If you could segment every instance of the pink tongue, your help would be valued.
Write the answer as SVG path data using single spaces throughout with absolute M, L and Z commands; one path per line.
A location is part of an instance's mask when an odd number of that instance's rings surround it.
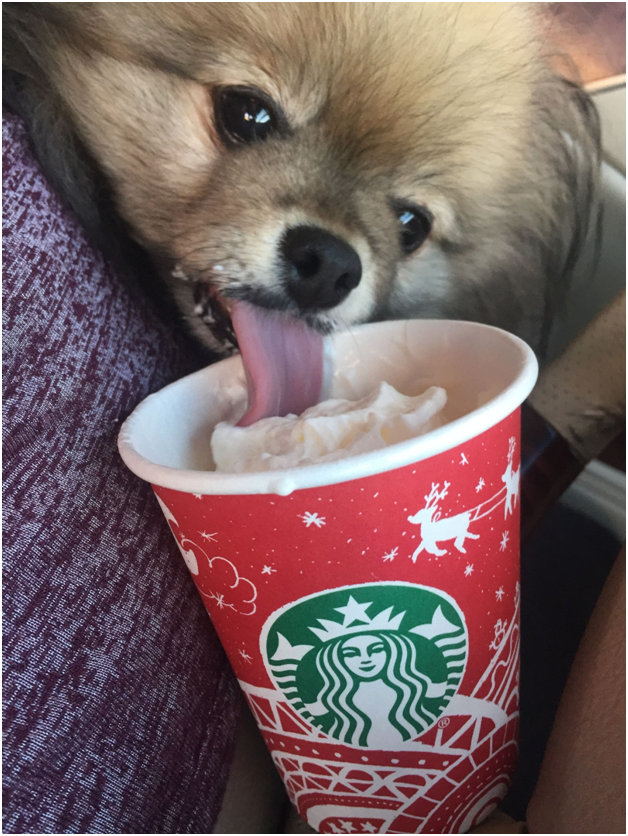
M 248 410 L 237 426 L 246 427 L 263 418 L 291 414 L 299 414 L 320 400 L 323 378 L 323 341 L 321 335 L 303 323 L 283 314 L 266 310 L 243 302 L 235 302 L 231 312 L 232 320 L 242 357 L 248 385 Z

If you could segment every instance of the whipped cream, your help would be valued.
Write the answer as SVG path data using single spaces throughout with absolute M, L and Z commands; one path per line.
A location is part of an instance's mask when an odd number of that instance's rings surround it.
M 265 418 L 247 427 L 238 427 L 226 422 L 217 423 L 211 441 L 212 454 L 217 472 L 240 473 L 278 470 L 332 461 L 372 451 L 424 434 L 446 423 L 441 414 L 447 399 L 445 389 L 432 386 L 419 396 L 405 396 L 383 381 L 377 388 L 360 400 L 329 399 L 308 409 L 299 416 L 293 415 Z

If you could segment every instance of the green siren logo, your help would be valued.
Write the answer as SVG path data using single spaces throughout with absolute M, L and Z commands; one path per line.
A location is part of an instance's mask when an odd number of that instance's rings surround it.
M 328 736 L 347 744 L 379 749 L 394 749 L 428 730 L 438 719 L 457 690 L 464 674 L 468 645 L 464 616 L 453 598 L 439 590 L 408 583 L 375 583 L 340 588 L 308 596 L 275 612 L 264 625 L 261 637 L 261 649 L 269 675 L 295 710 L 312 725 Z

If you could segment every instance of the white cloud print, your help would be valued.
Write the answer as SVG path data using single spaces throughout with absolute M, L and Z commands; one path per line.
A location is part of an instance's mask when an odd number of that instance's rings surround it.
M 209 557 L 202 547 L 185 537 L 181 541 L 177 541 L 180 550 L 191 573 L 196 576 L 197 585 L 202 596 L 213 601 L 221 609 L 228 608 L 242 615 L 253 615 L 256 610 L 257 589 L 254 583 L 248 579 L 239 575 L 237 568 L 230 560 L 221 556 Z M 204 557 L 212 573 L 207 577 L 200 579 L 198 564 Z
M 228 608 L 243 615 L 252 615 L 256 610 L 257 587 L 249 580 L 239 575 L 236 566 L 229 560 L 221 556 L 210 558 L 201 546 L 184 536 L 179 539 L 180 533 L 179 524 L 170 510 L 158 495 L 158 502 L 169 524 L 189 572 L 194 576 L 201 595 L 210 600 L 214 600 L 219 608 Z M 206 560 L 212 572 L 209 578 L 199 578 L 199 554 Z M 215 535 L 199 532 L 210 543 Z

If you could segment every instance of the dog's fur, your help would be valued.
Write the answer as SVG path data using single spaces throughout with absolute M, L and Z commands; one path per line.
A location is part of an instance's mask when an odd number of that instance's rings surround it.
M 321 226 L 352 244 L 362 260 L 362 281 L 338 307 L 306 315 L 322 331 L 378 318 L 435 316 L 474 319 L 509 328 L 542 351 L 549 327 L 590 226 L 598 162 L 598 133 L 594 110 L 580 89 L 556 78 L 542 62 L 540 33 L 527 4 L 475 3 L 250 3 L 9 3 L 4 5 L 4 45 L 9 103 L 26 118 L 41 162 L 93 235 L 119 239 L 123 232 L 108 210 L 119 212 L 132 238 L 148 252 L 198 337 L 216 345 L 195 308 L 194 280 L 212 283 L 223 295 L 248 299 L 301 314 L 279 287 L 278 243 L 288 227 L 305 223 Z M 281 106 L 289 125 L 289 135 L 233 150 L 223 149 L 215 128 L 211 90 L 233 84 L 259 88 Z M 390 202 L 401 199 L 427 207 L 434 217 L 431 236 L 417 252 L 404 256 L 399 246 L 399 227 Z

